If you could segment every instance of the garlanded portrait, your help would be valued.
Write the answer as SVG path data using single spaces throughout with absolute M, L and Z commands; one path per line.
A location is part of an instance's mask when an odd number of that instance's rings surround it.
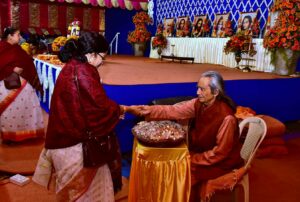
M 229 19 L 229 13 L 225 13 L 227 14 L 215 14 L 215 19 L 213 24 L 213 28 L 212 37 L 225 37 L 225 31 L 226 23 Z
M 163 30 L 163 35 L 166 37 L 172 37 L 173 35 L 175 23 L 175 19 L 173 18 L 166 18 L 164 19 Z
M 206 26 L 207 28 L 208 22 L 207 15 L 201 15 L 199 16 L 194 16 L 193 26 L 192 33 L 192 37 L 201 37 L 205 36 L 205 34 L 207 31 Z
M 190 24 L 189 17 L 187 16 L 182 16 L 184 17 L 179 17 L 177 18 L 176 27 L 176 37 L 185 37 L 189 36 L 190 32 Z
M 257 34 L 257 29 L 259 29 L 259 28 L 257 18 L 257 12 L 241 12 L 240 15 L 240 17 L 238 21 L 238 32 L 240 31 L 244 32 L 245 35 L 257 35 L 259 34 L 259 30 Z

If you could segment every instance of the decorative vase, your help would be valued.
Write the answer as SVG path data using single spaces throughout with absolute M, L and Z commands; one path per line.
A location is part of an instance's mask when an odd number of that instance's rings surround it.
M 146 43 L 142 42 L 138 43 L 134 43 L 133 45 L 134 51 L 134 55 L 137 56 L 144 56 L 144 53 L 146 49 Z
M 162 53 L 162 48 L 160 47 L 158 47 L 157 52 L 159 56 L 159 59 Z
M 272 53 L 271 59 L 272 57 L 271 62 L 274 66 L 275 67 L 274 72 L 279 75 L 290 75 L 295 73 L 297 63 L 297 59 L 298 59 L 300 54 L 299 52 L 295 52 L 290 49 L 279 49 Z
M 237 64 L 236 69 L 240 69 L 239 65 L 239 61 L 240 62 L 242 58 L 241 53 L 241 51 L 236 51 L 238 52 L 234 52 L 235 56 L 235 59 Z

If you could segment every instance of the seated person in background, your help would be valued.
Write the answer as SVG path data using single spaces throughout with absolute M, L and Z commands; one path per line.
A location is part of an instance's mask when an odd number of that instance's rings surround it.
M 224 87 L 224 83 L 223 79 L 219 73 L 213 71 L 209 71 L 202 74 L 199 80 L 197 93 L 198 97 L 191 100 L 172 105 L 138 106 L 132 106 L 128 108 L 128 112 L 144 116 L 149 119 L 164 119 L 177 120 L 192 119 L 191 126 L 189 130 L 188 144 L 191 157 L 191 176 L 192 188 L 190 201 L 200 202 L 200 193 L 201 183 L 221 176 L 244 164 L 240 156 L 241 145 L 239 142 L 239 135 L 238 122 L 234 115 L 236 109 L 232 100 L 225 94 Z

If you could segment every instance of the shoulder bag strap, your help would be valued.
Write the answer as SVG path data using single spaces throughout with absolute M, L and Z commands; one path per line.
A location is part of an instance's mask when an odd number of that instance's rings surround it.
M 73 77 L 77 90 L 79 102 L 81 111 L 82 111 L 83 115 L 83 117 L 86 129 L 86 134 L 87 132 L 88 136 L 91 136 L 92 134 L 92 133 L 89 127 L 86 114 L 81 101 L 80 91 L 77 72 L 77 67 L 76 65 L 74 69 L 74 73 Z

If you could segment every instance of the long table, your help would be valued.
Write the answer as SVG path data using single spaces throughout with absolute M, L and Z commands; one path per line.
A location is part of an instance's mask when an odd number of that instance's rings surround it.
M 195 63 L 202 63 L 217 64 L 222 65 L 233 68 L 236 67 L 236 63 L 235 58 L 233 53 L 226 55 L 223 50 L 225 45 L 229 38 L 181 38 L 167 37 L 168 43 L 167 48 L 162 50 L 162 55 L 170 56 L 174 53 L 174 56 L 183 57 L 189 57 L 194 58 Z M 270 64 L 270 55 L 263 46 L 263 39 L 253 39 L 253 43 L 255 43 L 255 47 L 257 54 L 252 58 L 256 61 L 250 64 L 254 66 L 253 70 L 265 72 L 271 72 L 274 70 L 274 66 Z M 157 49 L 152 49 L 152 46 L 150 50 L 150 58 L 159 58 L 157 51 Z M 247 61 L 245 60 L 240 62 L 240 65 L 245 65 Z M 247 57 L 247 55 L 243 55 L 243 57 Z

